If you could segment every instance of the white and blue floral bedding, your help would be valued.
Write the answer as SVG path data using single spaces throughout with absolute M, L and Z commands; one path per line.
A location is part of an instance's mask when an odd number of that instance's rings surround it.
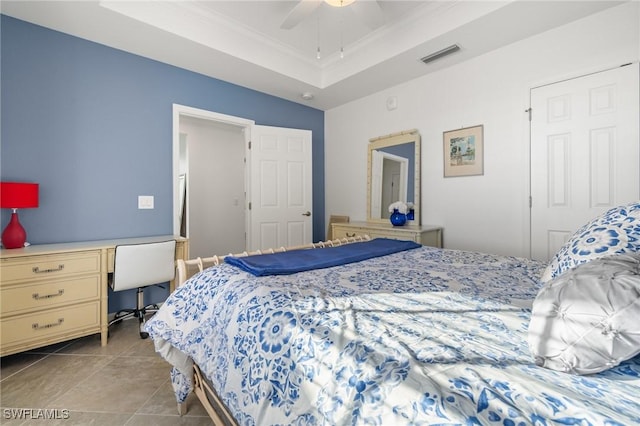
M 516 425 L 578 424 L 583 425 L 628 425 L 640 423 L 640 359 L 633 359 L 605 372 L 590 376 L 577 376 L 537 367 L 527 347 L 527 330 L 531 304 L 540 286 L 538 279 L 545 265 L 531 260 L 425 247 L 356 263 L 284 276 L 256 277 L 226 264 L 199 273 L 175 291 L 146 326 L 160 353 L 175 366 L 171 375 L 178 401 L 184 401 L 191 387 L 189 363 L 192 359 L 209 379 L 240 425 L 401 425 L 487 424 Z

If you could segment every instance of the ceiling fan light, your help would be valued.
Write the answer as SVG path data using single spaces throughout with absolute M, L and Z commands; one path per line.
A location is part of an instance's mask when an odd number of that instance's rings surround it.
M 336 7 L 342 7 L 347 6 L 354 2 L 356 0 L 324 0 L 325 2 L 331 6 Z

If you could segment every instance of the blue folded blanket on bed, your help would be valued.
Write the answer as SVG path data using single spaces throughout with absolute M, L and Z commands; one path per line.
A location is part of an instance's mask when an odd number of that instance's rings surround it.
M 229 256 L 225 257 L 225 262 L 238 267 L 256 276 L 277 275 L 284 275 L 316 269 L 324 268 L 346 264 L 416 248 L 422 246 L 412 241 L 406 241 L 381 238 L 377 238 L 370 241 L 347 244 L 340 246 L 315 249 L 303 249 L 277 253 L 240 257 Z

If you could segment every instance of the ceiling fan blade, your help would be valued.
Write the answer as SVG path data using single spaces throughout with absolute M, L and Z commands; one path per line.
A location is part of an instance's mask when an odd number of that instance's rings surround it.
M 282 29 L 290 29 L 294 27 L 310 15 L 319 7 L 323 0 L 300 0 L 289 13 L 282 23 L 280 27 Z
M 375 29 L 383 25 L 386 20 L 383 12 L 378 2 L 379 1 L 356 1 L 349 6 L 364 24 L 371 29 Z

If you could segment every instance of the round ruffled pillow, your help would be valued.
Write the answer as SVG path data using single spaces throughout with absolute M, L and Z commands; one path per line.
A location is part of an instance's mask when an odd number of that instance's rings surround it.
M 580 265 L 547 282 L 540 290 L 533 304 L 528 333 L 529 347 L 537 365 L 554 370 L 577 374 L 590 374 L 606 370 L 640 353 L 640 252 L 603 257 Z

